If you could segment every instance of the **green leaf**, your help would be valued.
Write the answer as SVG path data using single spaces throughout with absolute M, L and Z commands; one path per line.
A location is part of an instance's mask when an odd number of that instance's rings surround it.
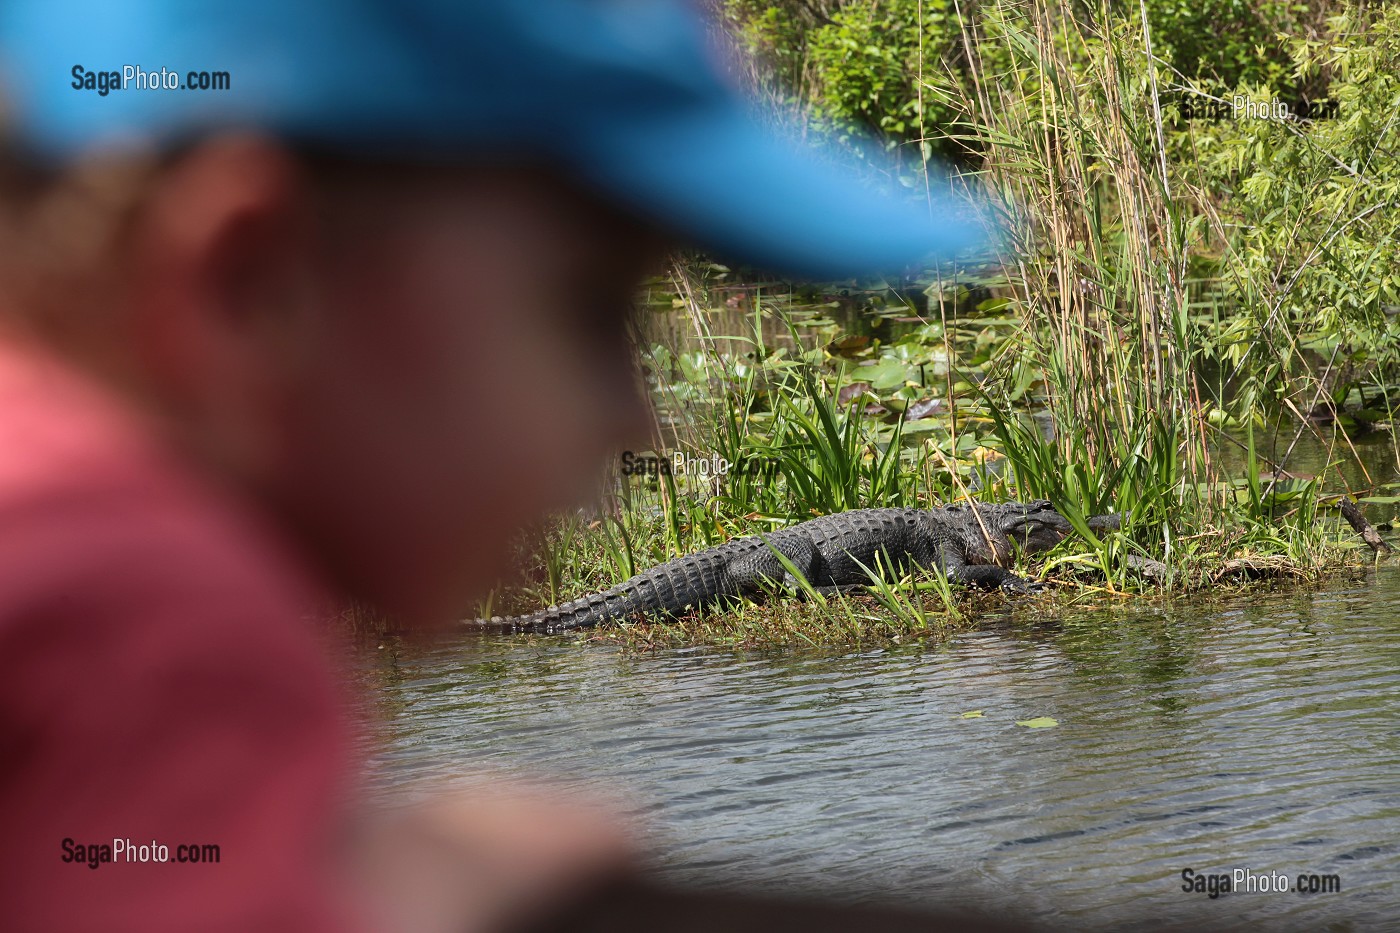
M 961 718 L 965 719 L 980 718 L 984 717 L 983 710 L 972 710 L 961 714 Z
M 1055 727 L 1059 724 L 1056 719 L 1048 717 L 1038 717 L 1033 719 L 1018 721 L 1015 724 L 1034 729 Z
M 902 361 L 887 358 L 869 366 L 859 366 L 852 372 L 856 377 L 869 382 L 878 390 L 891 390 L 903 385 L 910 376 L 910 367 Z

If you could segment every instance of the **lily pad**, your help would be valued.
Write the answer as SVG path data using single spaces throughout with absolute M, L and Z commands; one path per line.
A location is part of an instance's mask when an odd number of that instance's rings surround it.
M 876 390 L 888 390 L 893 389 L 904 384 L 909 377 L 910 371 L 909 366 L 904 362 L 890 358 L 885 358 L 874 364 L 859 367 L 857 371 L 862 380 L 869 382 Z
M 838 355 L 853 357 L 858 355 L 871 346 L 872 338 L 860 335 L 847 335 L 839 338 L 828 345 L 828 352 Z
M 942 399 L 929 397 L 918 401 L 910 405 L 906 414 L 907 419 L 912 421 L 926 418 L 942 411 L 945 407 Z
M 837 400 L 839 405 L 846 405 L 853 399 L 871 390 L 873 386 L 868 382 L 853 382 L 842 386 L 838 393 L 838 398 Z
M 1034 729 L 1055 727 L 1059 724 L 1057 720 L 1050 717 L 1039 717 L 1031 719 L 1018 721 L 1015 724 Z
M 984 718 L 983 710 L 971 710 L 973 711 L 963 712 L 960 718 L 966 719 L 979 718 Z

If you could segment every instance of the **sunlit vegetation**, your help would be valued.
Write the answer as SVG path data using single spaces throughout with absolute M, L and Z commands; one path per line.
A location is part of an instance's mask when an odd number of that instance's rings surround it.
M 654 450 L 747 465 L 726 476 L 607 476 L 605 503 L 595 514 L 566 516 L 525 547 L 530 580 L 497 593 L 490 611 L 528 610 L 612 585 L 653 564 L 730 539 L 844 509 L 1049 497 L 1072 522 L 1109 509 L 1125 515 L 1122 533 L 1072 538 L 1024 573 L 1049 582 L 1049 595 L 1030 599 L 963 593 L 930 576 L 878 583 L 861 597 L 790 599 L 697 614 L 670 624 L 626 624 L 581 636 L 645 645 L 857 643 L 935 637 L 998 612 L 1052 613 L 1074 603 L 1207 595 L 1242 586 L 1301 585 L 1373 558 L 1334 507 L 1342 495 L 1358 496 L 1380 522 L 1399 500 L 1393 426 L 1400 385 L 1400 8 L 1352 2 L 1296 4 L 1215 0 L 1211 3 L 905 0 L 886 3 L 721 1 L 716 11 L 747 59 L 745 78 L 768 99 L 788 105 L 787 129 L 825 134 L 871 165 L 894 154 L 892 184 L 917 194 L 945 159 L 957 162 L 956 183 L 1010 233 L 995 260 L 918 270 L 899 279 L 795 287 L 688 255 L 644 294 L 638 344 L 658 416 Z M 1332 100 L 1316 119 L 1212 118 L 1238 97 L 1251 102 Z M 1385 457 L 1359 452 L 1380 433 Z M 1143 574 L 1143 559 L 1165 563 L 1166 573 Z M 1300 467 L 1302 446 L 1324 453 Z

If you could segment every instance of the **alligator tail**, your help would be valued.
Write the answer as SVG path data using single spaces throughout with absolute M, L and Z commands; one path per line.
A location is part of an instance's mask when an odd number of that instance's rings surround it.
M 592 627 L 607 621 L 621 619 L 644 613 L 675 614 L 686 608 L 711 602 L 731 593 L 726 572 L 727 556 L 719 547 L 657 565 L 610 589 L 526 615 L 467 620 L 463 624 L 470 630 L 490 634 L 554 634 Z
M 624 618 L 640 610 L 628 586 L 632 581 L 565 603 L 524 615 L 467 620 L 463 623 L 468 629 L 486 634 L 553 634 L 591 627 L 610 619 Z

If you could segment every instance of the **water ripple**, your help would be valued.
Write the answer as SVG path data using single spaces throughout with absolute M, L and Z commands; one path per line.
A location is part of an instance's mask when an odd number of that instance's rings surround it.
M 1016 619 L 930 649 L 750 656 L 687 651 L 637 657 L 594 647 L 534 646 L 487 641 L 379 652 L 375 674 L 392 710 L 375 755 L 375 779 L 385 787 L 428 776 L 499 767 L 554 774 L 618 790 L 655 830 L 658 863 L 675 876 L 872 896 L 883 893 L 1013 912 L 1065 927 L 1091 929 L 1181 928 L 1386 929 L 1400 913 L 1400 690 L 1400 624 L 1387 608 L 1400 598 L 1400 574 L 1382 571 L 1375 579 L 1307 594 L 1257 597 L 1196 612 L 1178 608 L 1076 615 L 1053 629 Z M 1216 900 L 1181 891 L 1181 870 L 1340 873 L 1344 893 L 1311 896 L 1235 894 Z M 1015 722 L 1044 715 L 1059 720 L 1057 728 L 1032 730 Z

